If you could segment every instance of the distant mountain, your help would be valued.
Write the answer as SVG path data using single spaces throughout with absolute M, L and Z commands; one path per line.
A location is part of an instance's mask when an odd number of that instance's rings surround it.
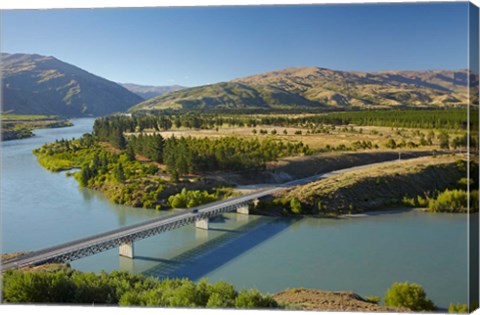
M 171 92 L 172 92 L 187 88 L 182 86 L 177 85 L 167 86 L 150 86 L 140 85 L 129 83 L 118 83 L 122 86 L 146 100 L 151 98 Z
M 156 97 L 145 101 L 132 107 L 131 111 L 146 110 L 158 110 L 171 108 L 178 109 L 199 109 L 222 108 L 240 109 L 244 108 L 287 109 L 303 107 L 314 108 L 387 108 L 402 106 L 429 107 L 462 106 L 467 104 L 468 96 L 467 89 L 468 83 L 467 70 L 449 71 L 436 70 L 432 71 L 388 71 L 371 73 L 348 71 L 339 71 L 322 68 L 312 67 L 310 68 L 292 68 L 255 75 L 226 82 L 185 89 Z
M 3 82 L 2 80 L 3 104 L 2 112 L 6 113 L 23 114 L 50 114 L 74 117 L 87 116 L 97 116 L 109 114 L 115 112 L 124 112 L 137 103 L 142 102 L 142 98 L 119 85 L 74 66 L 61 61 L 53 57 L 33 54 L 9 54 L 1 53 Z

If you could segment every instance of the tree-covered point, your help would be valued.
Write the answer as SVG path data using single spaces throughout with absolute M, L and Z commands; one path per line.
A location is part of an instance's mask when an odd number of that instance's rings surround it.
M 110 273 L 102 272 L 98 274 L 80 272 L 67 267 L 55 267 L 45 271 L 26 271 L 8 270 L 2 274 L 2 286 L 3 303 L 46 303 L 50 304 L 57 303 L 71 304 L 137 306 L 182 307 L 235 308 L 247 309 L 252 308 L 283 308 L 273 298 L 254 289 L 237 291 L 233 285 L 222 281 L 211 284 L 205 278 L 196 283 L 187 279 L 169 279 L 161 280 L 151 277 L 147 278 L 139 275 L 133 275 L 126 272 L 115 271 Z
M 135 207 L 158 208 L 167 204 L 160 197 L 161 193 L 167 188 L 168 182 L 159 176 L 159 168 L 149 163 L 142 163 L 134 159 L 125 152 L 116 153 L 105 148 L 95 141 L 90 134 L 85 134 L 81 139 L 61 140 L 42 146 L 34 151 L 40 164 L 51 171 L 68 170 L 75 168 L 80 169 L 73 174 L 82 186 L 105 192 L 107 198 L 116 203 Z
M 285 156 L 310 153 L 310 149 L 301 143 L 285 143 L 268 139 L 261 142 L 257 139 L 248 140 L 243 138 L 229 137 L 216 139 L 184 137 L 163 139 L 160 135 L 142 135 L 125 139 L 126 143 L 123 150 L 113 148 L 107 144 L 99 142 L 91 134 L 85 134 L 81 139 L 61 140 L 43 146 L 34 151 L 41 165 L 52 171 L 68 170 L 74 168 L 81 169 L 73 175 L 83 186 L 104 192 L 109 199 L 116 203 L 136 207 L 153 208 L 158 209 L 168 207 L 189 207 L 224 198 L 225 193 L 218 193 L 207 187 L 202 190 L 194 189 L 180 193 L 182 185 L 177 185 L 183 175 L 200 172 L 224 170 L 225 171 L 252 172 L 264 169 L 267 162 Z M 141 162 L 136 159 L 136 155 L 145 155 L 150 161 Z M 167 174 L 163 172 L 155 162 L 164 163 Z M 179 194 L 168 199 L 172 195 Z

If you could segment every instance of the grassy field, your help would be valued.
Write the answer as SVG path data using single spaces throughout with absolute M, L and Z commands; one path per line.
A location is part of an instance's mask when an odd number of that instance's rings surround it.
M 57 116 L 53 115 L 27 115 L 7 114 L 2 114 L 0 117 L 2 121 L 2 122 L 15 121 L 29 121 L 48 120 L 52 120 L 57 119 Z
M 325 132 L 319 133 L 311 133 L 310 129 L 306 128 L 279 127 L 268 125 L 263 125 L 254 127 L 225 127 L 216 129 L 180 129 L 160 132 L 163 138 L 167 138 L 172 136 L 179 137 L 190 137 L 203 138 L 203 137 L 214 138 L 233 136 L 247 138 L 258 137 L 260 140 L 270 138 L 290 142 L 302 142 L 315 151 L 329 150 L 333 148 L 344 151 L 360 149 L 354 144 L 362 141 L 371 142 L 372 149 L 383 149 L 388 148 L 387 143 L 391 138 L 395 143 L 404 145 L 403 149 L 409 150 L 414 149 L 431 150 L 439 148 L 439 131 L 432 131 L 424 129 L 383 127 L 373 126 L 356 126 L 352 125 L 344 126 L 340 126 L 324 125 Z M 421 145 L 422 137 L 425 139 L 431 138 L 432 144 Z M 462 135 L 461 133 L 453 131 L 448 134 L 451 138 Z M 146 130 L 145 134 L 153 134 L 153 131 Z M 261 130 L 265 133 L 261 134 Z

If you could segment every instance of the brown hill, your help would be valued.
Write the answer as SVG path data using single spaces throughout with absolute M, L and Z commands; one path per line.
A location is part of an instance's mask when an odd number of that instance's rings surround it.
M 448 71 L 439 70 L 431 71 L 388 71 L 375 73 L 340 71 L 315 67 L 310 68 L 292 68 L 255 75 L 226 82 L 186 89 L 150 99 L 135 106 L 131 110 L 158 110 L 172 108 L 192 109 L 231 108 L 237 109 L 248 108 L 271 108 L 275 109 L 304 107 L 318 108 L 388 108 L 401 106 L 422 107 L 454 107 L 468 105 L 468 70 Z
M 141 102 L 142 98 L 119 85 L 74 66 L 61 61 L 53 57 L 28 54 L 1 54 L 2 66 L 2 76 L 3 112 L 15 114 L 41 114 L 79 117 L 80 116 L 98 116 L 116 112 L 122 112 L 126 111 L 135 104 Z

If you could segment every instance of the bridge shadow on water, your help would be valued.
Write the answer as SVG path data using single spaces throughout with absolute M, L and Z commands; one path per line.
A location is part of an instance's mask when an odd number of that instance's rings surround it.
M 246 223 L 235 230 L 230 230 L 215 228 L 209 230 L 228 232 L 219 236 L 209 240 L 185 252 L 170 259 L 165 259 L 146 257 L 136 257 L 134 258 L 159 262 L 159 264 L 141 273 L 146 276 L 153 276 L 159 278 L 188 278 L 195 281 L 244 253 L 288 228 L 295 222 L 301 219 L 293 218 L 287 221 L 283 218 L 266 221 L 257 220 Z

